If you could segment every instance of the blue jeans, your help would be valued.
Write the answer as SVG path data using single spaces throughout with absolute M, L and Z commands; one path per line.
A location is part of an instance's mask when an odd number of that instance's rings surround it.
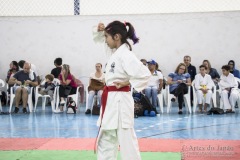
M 89 93 L 88 98 L 88 108 L 86 109 L 91 109 L 93 105 L 94 96 L 97 95 L 97 97 L 99 103 L 101 106 L 101 98 L 103 91 L 104 90 L 94 91 L 93 90 L 89 91 L 88 95 Z M 97 94 L 96 93 L 97 91 Z
M 157 90 L 159 89 L 155 86 L 153 87 L 149 87 L 145 88 L 145 95 L 148 97 L 149 101 L 151 97 L 152 99 L 152 103 L 153 107 L 155 107 L 156 109 L 157 105 L 157 93 L 158 95 Z

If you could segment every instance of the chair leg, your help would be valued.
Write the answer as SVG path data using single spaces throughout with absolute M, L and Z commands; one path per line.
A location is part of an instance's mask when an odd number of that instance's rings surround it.
M 47 99 L 44 95 L 44 97 L 42 97 L 42 110 L 45 110 L 46 100 Z
M 55 110 L 55 100 L 52 100 L 51 102 L 52 112 L 56 111 Z
M 36 109 L 39 96 L 38 98 L 38 95 L 35 99 L 35 103 L 34 112 L 36 112 Z
M 0 103 L 0 111 L 2 112 L 3 111 L 2 108 L 1 101 Z
M 217 108 L 216 98 L 216 94 L 214 94 L 213 98 L 212 96 L 213 103 L 213 107 Z
M 161 94 L 158 95 L 159 106 L 161 110 L 161 113 L 163 113 L 163 95 Z
M 184 97 L 185 106 L 186 105 L 188 106 L 186 107 L 188 110 L 190 114 L 191 112 L 191 108 L 190 97 Z
M 14 97 L 10 97 L 10 102 L 9 113 L 11 113 L 13 103 Z
M 169 113 L 170 112 L 171 104 L 170 96 L 168 97 L 167 106 L 167 113 Z

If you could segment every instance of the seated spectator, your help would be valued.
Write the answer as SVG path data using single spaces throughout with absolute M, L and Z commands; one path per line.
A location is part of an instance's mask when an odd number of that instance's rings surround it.
M 147 62 L 148 66 L 149 69 L 152 75 L 148 82 L 148 84 L 144 91 L 146 96 L 147 96 L 149 100 L 152 98 L 152 104 L 155 112 L 157 113 L 156 109 L 157 105 L 157 95 L 161 92 L 163 85 L 163 77 L 162 73 L 156 70 L 156 65 L 157 63 L 153 60 Z
M 193 81 L 196 75 L 196 67 L 191 64 L 191 57 L 187 55 L 188 56 L 184 56 L 184 62 L 187 67 L 188 73 L 189 73 L 191 77 L 191 81 Z
M 51 74 L 54 75 L 54 78 L 58 78 L 60 73 L 61 73 L 62 67 L 62 58 L 56 58 L 54 61 L 55 68 L 53 70 L 52 68 Z
M 45 76 L 45 82 L 44 86 L 40 86 L 45 88 L 40 88 L 39 94 L 40 93 L 42 95 L 49 95 L 50 97 L 51 102 L 53 100 L 53 96 L 55 87 L 54 82 L 53 84 L 54 76 L 51 74 L 49 74 Z
M 204 112 L 207 112 L 207 108 L 210 103 L 212 95 L 212 89 L 214 85 L 213 81 L 212 80 L 210 75 L 206 74 L 206 66 L 202 65 L 201 64 L 199 68 L 200 72 L 200 73 L 195 76 L 195 86 L 197 98 L 198 103 L 199 107 L 199 112 L 202 112 L 203 101 L 205 102 L 204 105 Z
M 191 57 L 187 55 L 183 57 L 185 58 L 183 59 L 185 64 L 187 67 L 188 73 L 189 73 L 191 77 L 191 81 L 193 81 L 196 75 L 196 67 L 191 64 Z M 193 90 L 191 86 L 191 91 L 190 95 L 191 99 L 191 106 L 193 106 Z
M 102 71 L 102 65 L 101 63 L 97 63 L 95 67 L 96 67 L 96 72 L 91 74 L 90 77 L 88 91 L 88 101 L 87 99 L 88 103 L 87 109 L 85 113 L 86 114 L 90 114 L 91 112 L 91 108 L 93 104 L 94 98 L 94 97 L 96 94 L 99 101 L 99 104 L 101 104 L 101 97 L 102 95 L 105 82 L 105 77 L 103 72 Z
M 10 70 L 9 68 L 7 75 L 6 82 L 7 84 L 11 76 L 12 78 L 16 72 L 17 73 L 19 71 L 19 67 L 17 62 L 16 61 L 12 61 L 10 64 Z M 10 93 L 10 87 L 14 86 L 10 84 L 9 83 L 8 93 Z
M 23 70 L 22 70 L 18 72 L 12 77 L 10 78 L 9 83 L 11 84 L 15 84 L 14 88 L 13 88 L 15 95 L 16 102 L 16 106 L 14 112 L 14 113 L 18 113 L 19 109 L 19 103 L 22 98 L 23 108 L 23 113 L 27 113 L 27 108 L 26 110 L 28 99 L 28 95 L 30 92 L 30 87 L 35 86 L 39 85 L 38 84 L 37 79 L 36 81 L 36 76 L 34 72 L 30 70 L 30 63 L 25 62 L 23 66 Z
M 235 67 L 235 62 L 232 60 L 231 59 L 228 63 L 228 64 L 230 67 L 230 74 L 231 72 L 234 76 L 235 77 L 240 78 L 240 74 L 239 69 L 238 71 Z
M 234 75 L 230 73 L 230 67 L 229 65 L 226 65 L 222 66 L 222 74 L 220 78 L 221 79 L 219 83 L 219 85 L 222 91 L 221 94 L 221 98 L 223 102 L 224 109 L 226 110 L 226 113 L 230 113 L 234 112 L 235 108 L 236 107 L 234 107 L 238 98 L 238 94 L 239 94 L 237 81 L 235 80 Z
M 177 97 L 178 99 L 179 110 L 178 114 L 182 114 L 182 108 L 184 99 L 184 94 L 187 94 L 188 92 L 188 86 L 192 85 L 191 84 L 191 81 L 190 74 L 188 73 L 186 65 L 184 63 L 180 63 L 177 67 L 175 71 L 176 72 L 171 73 L 168 75 L 168 79 L 167 84 L 169 85 L 170 89 L 170 94 L 174 94 L 174 98 L 171 99 L 172 102 L 175 102 L 176 100 Z
M 11 77 L 17 72 L 19 71 L 19 67 L 17 62 L 16 61 L 12 61 L 10 64 L 10 69 L 8 71 L 6 80 L 7 84 L 10 78 Z
M 30 64 L 30 69 L 35 73 L 36 77 L 38 83 L 40 83 L 41 80 L 39 74 L 37 67 L 33 64 L 32 63 L 28 63 Z M 27 61 L 23 60 L 20 60 L 18 63 L 20 70 L 23 69 L 24 63 Z
M 76 94 L 77 86 L 77 84 L 76 84 L 74 76 L 70 73 L 70 66 L 66 64 L 65 63 L 62 67 L 62 70 L 59 76 L 60 84 L 59 90 L 60 104 L 60 110 L 55 111 L 57 112 L 61 112 L 63 111 L 63 107 L 65 103 L 66 103 L 64 99 L 68 97 L 67 96 L 72 94 Z
M 206 66 L 207 68 L 206 73 L 210 75 L 215 85 L 218 86 L 218 82 L 220 77 L 216 69 L 211 67 L 211 65 L 209 61 L 208 60 L 204 60 L 202 64 Z

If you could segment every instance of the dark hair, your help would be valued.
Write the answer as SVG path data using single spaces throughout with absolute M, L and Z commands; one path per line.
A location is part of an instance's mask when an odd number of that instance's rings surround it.
M 96 65 L 99 64 L 101 67 L 102 69 L 102 64 L 101 63 L 96 63 Z
M 203 69 L 207 70 L 207 67 L 204 65 L 200 65 L 199 68 L 205 68 Z
M 24 64 L 26 61 L 25 60 L 21 60 L 18 62 L 18 66 L 21 68 L 23 68 Z
M 221 69 L 223 69 L 229 71 L 230 71 L 230 66 L 228 65 L 223 65 Z
M 45 78 L 51 80 L 49 81 L 53 81 L 54 77 L 52 74 L 49 74 L 45 76 Z
M 175 73 L 178 73 L 179 72 L 179 68 L 182 66 L 186 67 L 185 68 L 185 69 L 184 73 L 188 73 L 188 71 L 185 63 L 180 63 L 175 70 Z
M 105 29 L 105 32 L 111 35 L 113 39 L 116 34 L 120 34 L 121 36 L 121 40 L 122 44 L 125 43 L 129 46 L 130 50 L 132 50 L 132 48 L 130 44 L 127 40 L 128 38 L 132 40 L 133 42 L 133 44 L 135 44 L 139 42 L 139 38 L 136 37 L 135 30 L 133 26 L 128 22 L 123 23 L 119 21 L 114 21 L 110 23 L 109 23 Z M 127 29 L 128 26 L 128 31 Z
M 15 67 L 14 70 L 19 71 L 19 67 L 17 62 L 16 61 L 12 61 L 12 63 Z
M 54 60 L 54 64 L 55 64 L 59 66 L 63 65 L 62 64 L 62 58 L 57 58 Z

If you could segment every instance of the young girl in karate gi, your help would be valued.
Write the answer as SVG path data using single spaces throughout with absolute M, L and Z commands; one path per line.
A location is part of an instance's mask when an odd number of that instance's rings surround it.
M 130 89 L 130 84 L 136 91 L 142 91 L 146 86 L 151 74 L 146 66 L 143 65 L 136 57 L 133 52 L 130 44 L 126 39 L 131 39 L 135 45 L 139 40 L 135 34 L 135 30 L 131 24 L 127 22 L 123 23 L 119 21 L 113 21 L 105 27 L 102 23 L 99 24 L 97 30 L 94 34 L 94 41 L 102 41 L 105 35 L 105 42 L 110 49 L 114 50 L 106 66 L 105 80 L 106 84 L 102 96 L 102 103 L 101 110 L 98 122 L 100 129 L 97 141 L 97 154 L 98 160 L 116 160 L 119 146 L 120 146 L 121 160 L 141 160 L 137 138 L 134 129 L 134 103 Z

